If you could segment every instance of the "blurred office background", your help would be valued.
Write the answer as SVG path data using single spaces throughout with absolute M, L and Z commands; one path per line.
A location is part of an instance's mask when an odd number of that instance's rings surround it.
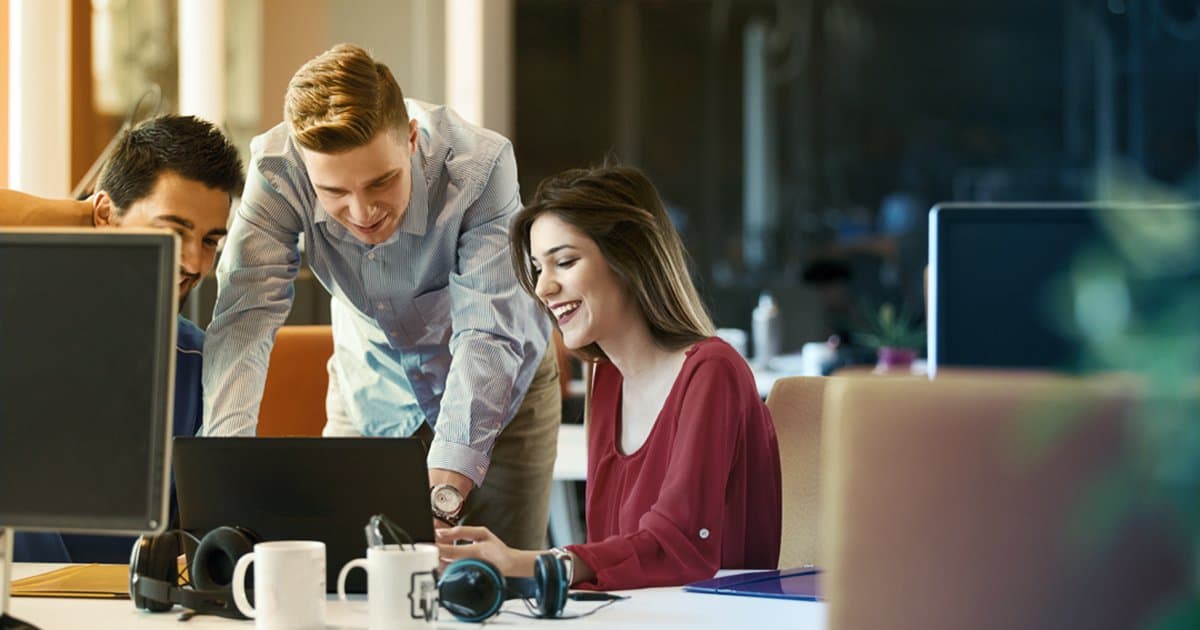
M 161 90 L 161 110 L 197 114 L 219 121 L 246 151 L 250 138 L 280 121 L 286 82 L 302 62 L 339 41 L 358 42 L 389 64 L 409 97 L 450 104 L 466 116 L 513 138 L 526 199 L 541 178 L 563 169 L 615 159 L 641 167 L 656 181 L 694 260 L 696 277 L 719 326 L 747 329 L 759 293 L 771 290 L 783 314 L 783 351 L 837 333 L 851 336 L 863 327 L 863 306 L 892 302 L 922 317 L 922 271 L 926 256 L 926 210 L 936 201 L 1135 199 L 1185 200 L 1200 197 L 1197 167 L 1200 108 L 1200 1 L 1187 0 L 552 0 L 0 0 L 5 37 L 0 124 L 0 184 L 43 195 L 69 195 L 151 85 Z M 325 322 L 329 299 L 310 277 L 302 276 L 291 323 Z M 189 308 L 200 325 L 207 323 L 215 288 L 211 280 Z

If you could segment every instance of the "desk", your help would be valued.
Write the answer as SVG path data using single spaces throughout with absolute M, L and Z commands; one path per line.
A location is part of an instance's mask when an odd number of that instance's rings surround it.
M 587 464 L 586 434 L 583 425 L 571 424 L 562 424 L 559 429 L 556 460 L 555 460 L 550 500 L 549 523 L 550 536 L 552 545 L 557 546 L 586 542 L 585 531 L 579 517 L 578 501 L 574 486 L 574 482 L 586 480 Z
M 775 369 L 760 368 L 752 366 L 752 370 L 755 380 L 757 389 L 760 397 L 765 400 L 769 394 L 776 381 L 780 379 L 799 375 L 794 372 L 782 371 Z
M 795 372 L 772 369 L 762 369 L 752 367 L 757 389 L 760 396 L 765 399 L 776 381 L 781 378 L 799 375 Z M 570 382 L 568 389 L 569 395 L 582 398 L 585 394 L 586 390 L 586 383 L 581 379 L 575 379 Z
M 802 366 L 800 362 L 800 354 L 784 355 L 774 359 L 768 367 L 761 367 L 750 363 L 758 391 L 761 398 L 765 399 L 776 381 L 782 378 L 801 375 L 808 376 L 820 376 L 820 372 L 815 372 Z M 585 396 L 586 385 L 583 379 L 575 379 L 569 382 L 568 395 L 581 398 Z
M 690 629 L 773 628 L 803 630 L 824 628 L 826 611 L 823 603 L 690 593 L 671 587 L 622 592 L 631 598 L 617 602 L 589 617 L 572 620 L 535 620 L 504 614 L 488 625 L 502 627 L 524 627 L 547 624 L 557 628 L 686 628 Z M 253 623 L 208 616 L 195 616 L 184 626 L 179 626 L 177 613 L 150 613 L 136 610 L 130 600 L 103 600 L 36 598 L 12 598 L 11 614 L 44 630 L 83 628 L 172 628 L 176 630 L 197 630 L 207 628 L 253 628 Z M 367 628 L 366 602 L 359 596 L 350 602 L 339 602 L 334 595 L 327 608 L 328 627 L 338 629 Z M 14 565 L 14 580 L 57 568 L 61 565 L 19 563 Z M 447 611 L 441 610 L 438 628 L 480 627 L 476 624 L 458 623 Z M 585 611 L 596 605 L 590 602 L 569 602 L 567 613 Z M 524 611 L 522 602 L 513 601 L 506 604 L 505 610 Z
M 562 424 L 559 429 L 557 444 L 557 454 L 553 472 L 553 480 L 558 481 L 581 481 L 586 480 L 587 466 L 587 454 L 586 435 L 583 424 Z

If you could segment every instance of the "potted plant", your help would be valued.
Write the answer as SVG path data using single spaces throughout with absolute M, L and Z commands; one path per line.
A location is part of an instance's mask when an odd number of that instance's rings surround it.
M 925 329 L 908 311 L 897 309 L 892 303 L 885 303 L 875 310 L 867 309 L 867 318 L 871 329 L 859 336 L 862 343 L 876 350 L 877 356 L 876 372 L 909 371 L 921 348 L 925 343 Z

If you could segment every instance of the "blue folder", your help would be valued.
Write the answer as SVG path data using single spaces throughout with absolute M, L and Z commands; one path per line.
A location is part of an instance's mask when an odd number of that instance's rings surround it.
M 819 578 L 820 570 L 810 567 L 792 569 L 748 572 L 695 582 L 684 586 L 684 591 L 810 601 L 820 601 Z

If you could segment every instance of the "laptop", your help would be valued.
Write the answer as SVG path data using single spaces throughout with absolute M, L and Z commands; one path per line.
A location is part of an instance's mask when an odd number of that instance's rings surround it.
M 811 566 L 784 570 L 754 571 L 725 576 L 691 583 L 683 587 L 685 591 L 705 593 L 813 601 L 820 601 L 819 577 L 820 571 Z
M 228 438 L 176 437 L 173 450 L 174 471 L 181 527 L 199 536 L 222 525 L 246 528 L 265 540 L 318 540 L 326 544 L 326 586 L 331 593 L 336 590 L 338 572 L 348 560 L 365 556 L 364 527 L 372 515 L 382 513 L 401 527 L 417 542 L 432 542 L 434 534 L 430 508 L 425 446 L 416 438 Z M 366 591 L 365 572 L 352 572 L 345 584 L 349 592 L 361 593 Z

